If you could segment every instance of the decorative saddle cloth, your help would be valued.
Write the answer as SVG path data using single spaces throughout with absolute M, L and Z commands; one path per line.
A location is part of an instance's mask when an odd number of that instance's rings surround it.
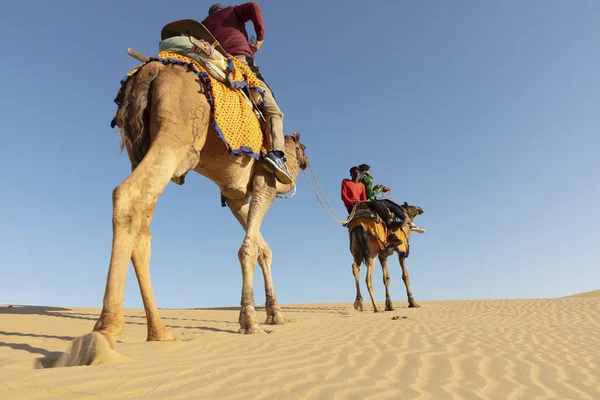
M 380 252 L 386 252 L 393 249 L 397 249 L 402 252 L 407 256 L 409 247 L 407 237 L 404 231 L 400 228 L 394 231 L 390 230 L 377 214 L 364 203 L 355 204 L 354 216 L 346 225 L 349 235 L 357 226 L 362 226 L 366 233 L 376 238 L 378 241 Z M 403 242 L 399 244 L 389 241 L 392 233 Z

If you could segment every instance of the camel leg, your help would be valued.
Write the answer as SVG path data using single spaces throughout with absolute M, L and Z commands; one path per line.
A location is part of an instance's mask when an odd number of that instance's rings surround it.
M 356 287 L 356 299 L 354 303 L 354 309 L 357 311 L 363 312 L 363 299 L 360 290 L 360 285 L 359 281 L 360 273 L 360 263 L 362 263 L 362 260 L 357 262 L 356 260 L 355 260 L 352 265 L 353 274 L 355 279 Z
M 265 307 L 267 315 L 265 324 L 283 324 L 286 322 L 276 298 L 274 287 L 272 280 L 272 252 L 260 232 L 258 235 L 259 249 L 258 262 L 262 270 L 263 274 L 265 290 Z M 247 226 L 249 206 L 247 198 L 241 199 L 227 200 L 227 204 L 238 221 L 246 231 Z
M 262 237 L 260 235 L 259 245 L 260 249 L 259 251 L 258 262 L 262 270 L 263 274 L 265 290 L 265 307 L 267 315 L 265 323 L 273 325 L 281 325 L 287 323 L 281 311 L 281 308 L 276 298 L 274 286 L 272 280 L 272 253 L 269 247 Z
M 374 268 L 375 260 L 375 258 L 367 258 L 366 261 L 367 270 L 366 283 L 372 303 L 373 307 L 375 313 L 379 312 L 377 305 L 375 300 L 373 287 L 372 282 L 372 276 Z
M 402 271 L 402 278 L 405 284 L 409 304 L 409 308 L 416 308 L 421 306 L 414 300 L 410 287 L 410 278 L 406 267 L 405 258 L 403 255 L 399 255 L 399 259 Z
M 385 311 L 394 311 L 392 302 L 389 289 L 390 281 L 389 270 L 388 272 L 387 257 L 385 256 L 379 256 L 379 260 L 382 267 L 383 277 L 383 282 L 385 287 L 386 293 Z
M 154 212 L 156 201 L 154 201 L 148 208 L 143 215 L 140 230 L 136 240 L 132 255 L 132 260 L 139 285 L 147 320 L 147 341 L 176 341 L 165 326 L 159 314 L 152 288 L 150 276 L 151 243 L 152 237 L 150 230 L 150 226 Z
M 366 249 L 364 249 L 362 245 L 363 239 L 362 241 L 363 230 L 362 228 L 358 228 L 353 230 L 350 234 L 350 248 L 353 259 L 352 269 L 355 280 L 356 288 L 356 298 L 354 304 L 354 309 L 357 311 L 363 312 L 363 300 L 360 289 L 359 276 L 360 278 L 360 267 L 363 262 L 364 256 Z
M 265 215 L 276 196 L 275 179 L 271 174 L 267 174 L 261 170 L 256 172 L 253 183 L 253 194 L 248 213 L 246 236 L 238 253 L 238 257 L 241 265 L 243 278 L 241 302 L 241 308 L 239 318 L 240 328 L 239 333 L 251 334 L 258 333 L 265 333 L 258 324 L 256 314 L 253 289 L 253 281 L 254 273 L 260 250 L 260 227 Z
M 102 311 L 100 316 L 93 329 L 105 336 L 113 347 L 124 328 L 124 293 L 128 267 L 144 218 L 144 214 L 157 200 L 170 180 L 184 155 L 187 149 L 183 148 L 171 147 L 162 143 L 158 137 L 142 161 L 122 184 L 113 191 L 113 238 L 112 251 Z M 143 279 L 140 283 L 142 294 L 151 309 L 155 307 L 152 290 L 142 272 Z M 149 254 L 142 256 L 142 250 L 138 249 L 135 256 L 140 261 L 139 265 L 149 259 Z M 149 251 L 149 246 L 143 246 L 143 250 Z

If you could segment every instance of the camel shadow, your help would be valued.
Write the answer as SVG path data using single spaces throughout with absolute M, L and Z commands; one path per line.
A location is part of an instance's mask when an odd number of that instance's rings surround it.
M 348 308 L 340 306 L 341 307 L 333 307 L 327 306 L 323 307 L 315 306 L 291 306 L 282 306 L 282 311 L 286 312 L 285 311 L 301 313 L 310 313 L 329 314 L 348 315 Z
M 18 343 L 14 343 L 0 342 L 0 347 L 7 347 L 16 350 L 26 351 L 34 355 L 38 354 L 42 356 L 35 359 L 34 365 L 34 369 L 49 368 L 53 366 L 62 354 L 62 352 L 56 351 L 51 351 L 41 348 L 32 346 L 28 344 Z
M 98 318 L 100 314 L 71 312 L 72 308 L 41 306 L 19 305 L 11 305 L 4 307 L 0 307 L 0 314 L 40 315 L 58 318 L 75 319 L 91 321 L 95 322 Z M 223 329 L 214 327 L 198 326 L 186 326 L 167 324 L 166 327 L 174 329 L 199 330 L 204 331 L 233 334 L 237 334 L 237 331 L 233 329 Z M 44 335 L 28 333 L 0 331 L 0 335 L 25 337 L 40 338 L 64 340 L 69 341 L 74 339 L 74 337 L 53 335 Z M 179 320 L 209 323 L 235 323 L 232 321 L 206 320 L 200 319 L 163 317 L 163 319 L 170 320 Z M 125 325 L 141 325 L 145 326 L 146 322 L 125 321 Z M 125 318 L 140 318 L 145 320 L 145 316 L 135 315 L 126 315 Z
M 240 311 L 241 307 L 239 306 L 233 306 L 229 307 L 207 307 L 189 308 L 185 308 L 185 310 L 195 310 L 216 311 Z M 255 306 L 255 310 L 258 311 L 264 311 L 266 307 L 262 306 Z
M 39 338 L 50 339 L 54 339 L 66 341 L 69 341 L 74 339 L 74 337 L 70 336 L 64 336 L 52 335 L 42 334 L 24 333 L 18 332 L 4 331 L 0 330 L 0 336 L 9 336 L 26 337 Z
M 23 305 L 9 305 L 4 307 L 0 307 L 0 314 L 9 314 L 32 315 L 53 315 L 58 312 L 72 311 L 70 308 L 58 307 L 39 306 Z

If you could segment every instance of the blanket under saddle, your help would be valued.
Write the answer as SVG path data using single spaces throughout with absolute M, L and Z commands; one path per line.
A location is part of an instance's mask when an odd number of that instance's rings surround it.
M 231 56 L 227 58 L 227 84 L 222 83 L 212 77 L 204 66 L 192 58 L 171 50 L 163 50 L 153 57 L 146 63 L 142 63 L 128 73 L 121 82 L 121 86 L 114 101 L 118 106 L 117 111 L 122 105 L 123 88 L 130 78 L 134 76 L 144 65 L 150 62 L 159 62 L 183 66 L 198 76 L 211 109 L 211 118 L 210 129 L 225 143 L 230 155 L 238 156 L 246 154 L 258 159 L 266 153 L 264 136 L 259 122 L 247 98 L 241 90 L 245 88 L 260 93 L 260 97 L 264 100 L 264 93 L 255 74 L 248 66 Z M 112 129 L 116 126 L 116 115 L 111 122 Z
M 362 204 L 358 204 L 355 211 L 354 218 L 346 224 L 349 234 L 357 227 L 361 226 L 367 234 L 372 236 L 377 239 L 379 248 L 381 253 L 394 249 L 396 249 L 408 257 L 409 247 L 406 235 L 402 229 L 398 229 L 394 231 L 390 231 L 378 215 L 367 206 Z M 403 242 L 400 244 L 391 243 L 389 237 L 393 233 Z

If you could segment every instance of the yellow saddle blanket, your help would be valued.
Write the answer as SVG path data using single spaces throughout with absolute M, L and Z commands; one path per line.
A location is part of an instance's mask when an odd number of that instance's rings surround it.
M 355 219 L 348 227 L 348 232 L 353 232 L 351 231 L 360 225 L 368 234 L 378 239 L 379 248 L 381 252 L 396 249 L 406 254 L 408 253 L 408 245 L 406 235 L 402 229 L 397 229 L 396 231 L 390 232 L 386 225 L 381 221 L 374 221 L 373 219 L 366 217 Z M 390 233 L 394 233 L 403 242 L 399 245 L 391 244 L 388 238 Z
M 194 59 L 172 51 L 166 50 L 160 52 L 148 62 L 161 62 L 165 64 L 174 64 L 183 66 L 196 74 L 204 86 L 204 91 L 211 108 L 211 123 L 210 128 L 225 144 L 230 154 L 237 155 L 247 154 L 257 159 L 266 152 L 265 145 L 265 139 L 259 122 L 251 107 L 246 100 L 241 90 L 246 87 L 251 91 L 259 92 L 264 101 L 263 91 L 260 89 L 259 80 L 249 67 L 233 57 L 227 59 L 228 66 L 227 75 L 229 85 L 224 84 L 212 78 L 201 64 Z M 146 63 L 144 63 L 131 70 L 122 81 L 115 102 L 120 108 L 123 88 L 128 79 L 135 75 Z M 110 126 L 114 128 L 116 124 L 116 118 L 114 118 Z

